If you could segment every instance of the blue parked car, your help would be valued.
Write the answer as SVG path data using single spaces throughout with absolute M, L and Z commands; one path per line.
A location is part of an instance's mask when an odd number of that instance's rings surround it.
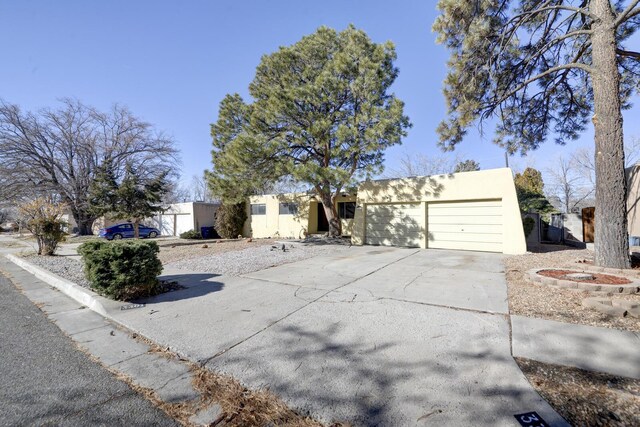
M 130 223 L 123 223 L 110 226 L 99 230 L 99 237 L 105 238 L 108 240 L 118 240 L 124 238 L 134 238 L 134 226 Z M 160 233 L 158 229 L 140 224 L 139 227 L 139 236 L 142 238 L 156 238 Z

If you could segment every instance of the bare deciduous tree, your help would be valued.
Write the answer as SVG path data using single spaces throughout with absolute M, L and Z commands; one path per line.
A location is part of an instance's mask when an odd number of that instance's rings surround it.
M 461 153 L 457 153 L 455 156 L 450 153 L 440 153 L 433 155 L 427 155 L 420 153 L 411 153 L 405 152 L 399 161 L 399 166 L 395 168 L 389 168 L 385 175 L 386 178 L 398 178 L 414 176 L 429 176 L 454 173 L 457 165 L 462 162 L 464 157 Z
M 207 182 L 205 178 L 204 174 L 200 175 L 193 175 L 191 183 L 191 194 L 194 201 L 200 201 L 210 203 L 216 200 L 210 190 Z
M 99 167 L 107 163 L 113 166 L 115 177 L 120 178 L 124 173 L 125 165 L 129 164 L 142 175 L 153 176 L 168 172 L 173 173 L 178 159 L 173 139 L 155 130 L 152 126 L 133 115 L 126 107 L 115 105 L 107 112 L 101 112 L 76 100 L 64 99 L 58 109 L 45 108 L 36 112 L 22 112 L 19 107 L 0 100 L 0 184 L 3 198 L 11 200 L 42 195 L 57 197 L 68 206 L 81 234 L 91 234 L 91 227 L 96 217 L 89 210 L 88 189 Z
M 572 154 L 572 158 L 583 177 L 588 180 L 595 187 L 595 173 L 596 169 L 594 147 L 590 147 L 588 148 L 581 148 L 577 150 Z M 633 137 L 626 139 L 624 145 L 625 169 L 637 163 L 640 159 L 640 137 L 634 135 Z
M 580 168 L 573 157 L 568 159 L 561 156 L 557 158 L 552 167 L 547 168 L 547 196 L 551 198 L 555 197 L 562 203 L 562 210 L 566 213 L 571 213 L 586 199 L 594 195 L 595 188 L 592 182 L 581 173 Z

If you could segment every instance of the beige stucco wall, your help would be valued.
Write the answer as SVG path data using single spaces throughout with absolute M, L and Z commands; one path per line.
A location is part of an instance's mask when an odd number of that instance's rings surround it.
M 284 194 L 282 195 L 273 195 L 251 196 L 247 208 L 247 218 L 243 233 L 248 236 L 256 238 L 278 237 L 287 238 L 303 238 L 306 231 L 308 231 L 310 199 L 306 194 Z M 298 203 L 298 213 L 294 215 L 279 215 L 279 203 Z M 266 204 L 266 215 L 251 215 L 251 204 Z
M 200 202 L 193 202 L 194 229 L 199 231 L 201 227 L 213 227 L 215 224 L 215 214 L 219 206 L 219 204 Z
M 427 177 L 420 177 L 388 180 L 366 181 L 359 186 L 357 194 L 357 206 L 352 235 L 352 244 L 363 245 L 365 237 L 365 219 L 366 205 L 373 203 L 396 203 L 419 202 L 423 204 L 425 213 L 424 223 L 425 230 L 427 221 L 426 216 L 429 203 L 440 202 L 502 200 L 503 226 L 503 254 L 521 254 L 526 252 L 526 246 L 521 217 L 511 170 L 507 168 L 495 169 Z M 420 247 L 428 248 L 428 238 L 425 234 Z
M 628 180 L 627 187 L 628 185 L 627 196 L 627 206 L 628 232 L 630 236 L 640 236 L 640 165 L 636 164 L 626 170 Z
M 286 238 L 305 238 L 305 233 L 312 234 L 318 233 L 318 207 L 319 201 L 312 195 L 305 193 L 293 193 L 290 194 L 251 196 L 247 205 L 247 218 L 243 230 L 243 235 L 258 238 L 277 237 Z M 296 203 L 298 207 L 298 213 L 294 215 L 290 214 L 279 215 L 279 203 Z M 266 204 L 266 215 L 251 215 L 251 204 Z M 341 219 L 343 235 L 350 235 L 353 224 L 353 219 Z M 356 201 L 356 197 L 343 195 L 336 198 L 336 202 Z

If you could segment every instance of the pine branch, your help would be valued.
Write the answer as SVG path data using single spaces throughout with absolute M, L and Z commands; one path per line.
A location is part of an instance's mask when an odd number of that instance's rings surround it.
M 564 64 L 553 67 L 528 79 L 522 83 L 512 90 L 503 95 L 497 100 L 492 101 L 491 104 L 496 105 L 500 104 L 510 97 L 526 87 L 530 84 L 546 76 L 562 70 L 573 69 L 581 69 L 586 72 L 591 73 L 594 71 L 591 67 L 585 64 L 581 63 L 571 62 L 573 63 Z

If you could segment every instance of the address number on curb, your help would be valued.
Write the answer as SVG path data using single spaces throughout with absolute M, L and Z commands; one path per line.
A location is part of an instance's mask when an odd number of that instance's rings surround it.
M 128 310 L 137 308 L 141 308 L 145 307 L 145 304 L 130 304 L 128 305 L 124 305 L 119 308 L 122 310 Z
M 529 413 L 518 414 L 514 415 L 514 416 L 521 426 L 526 427 L 546 427 L 550 426 L 542 419 L 542 417 L 535 412 L 527 412 Z

